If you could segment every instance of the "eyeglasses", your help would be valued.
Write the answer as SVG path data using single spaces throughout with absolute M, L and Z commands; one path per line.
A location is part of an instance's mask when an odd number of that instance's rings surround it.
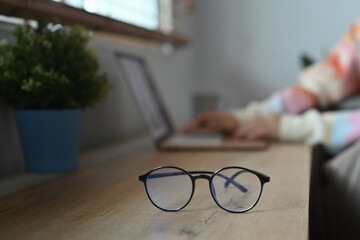
M 190 201 L 193 195 L 195 188 L 195 180 L 200 179 L 207 179 L 209 182 L 210 191 L 213 198 L 217 205 L 228 212 L 237 213 L 245 212 L 253 208 L 257 203 L 261 195 L 264 184 L 270 181 L 270 177 L 256 171 L 240 167 L 227 167 L 220 169 L 215 172 L 205 171 L 186 171 L 180 168 L 172 166 L 162 166 L 154 169 L 143 175 L 139 176 L 139 180 L 143 182 L 148 196 L 151 202 L 158 208 L 165 211 L 178 211 L 184 208 Z

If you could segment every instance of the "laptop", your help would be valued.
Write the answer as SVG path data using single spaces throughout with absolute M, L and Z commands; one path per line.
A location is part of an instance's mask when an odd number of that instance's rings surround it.
M 231 150 L 254 149 L 254 150 L 266 148 L 268 144 L 264 141 L 241 141 L 225 137 L 219 132 L 204 132 L 184 133 L 176 131 L 173 124 L 160 93 L 150 73 L 145 60 L 140 57 L 117 52 L 115 56 L 117 63 L 120 68 L 122 77 L 126 82 L 132 93 L 148 129 L 157 149 L 162 150 Z

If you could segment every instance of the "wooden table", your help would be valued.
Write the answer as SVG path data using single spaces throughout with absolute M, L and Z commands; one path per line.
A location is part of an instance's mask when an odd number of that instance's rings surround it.
M 0 239 L 193 239 L 308 239 L 308 220 L 310 165 L 310 148 L 304 145 L 288 144 L 275 144 L 263 151 L 225 152 L 155 152 L 147 138 L 121 147 L 116 145 L 99 150 L 82 154 L 80 170 L 63 174 L 47 175 L 27 174 L 19 176 L 4 177 L 0 180 L 2 184 L 0 202 Z M 197 180 L 193 199 L 187 207 L 178 213 L 164 212 L 154 207 L 147 198 L 143 184 L 138 181 L 138 175 L 145 173 L 151 169 L 163 165 L 173 165 L 189 170 L 208 170 L 213 171 L 226 166 L 235 165 L 257 170 L 271 176 L 271 181 L 265 185 L 260 201 L 251 211 L 241 214 L 232 214 L 220 209 L 213 200 L 210 194 L 207 180 Z M 11 189 L 5 188 L 11 184 Z

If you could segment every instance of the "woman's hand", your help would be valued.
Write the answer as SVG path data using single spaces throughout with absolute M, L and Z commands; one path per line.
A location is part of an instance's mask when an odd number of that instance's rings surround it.
M 226 133 L 233 134 L 237 129 L 239 125 L 236 119 L 230 114 L 224 112 L 214 111 L 208 111 L 210 112 L 205 112 L 201 114 L 193 121 L 188 125 L 185 127 L 185 131 L 188 132 L 199 130 L 203 130 L 222 131 Z
M 279 117 L 276 115 L 268 115 L 270 116 L 258 117 L 243 123 L 241 125 L 238 129 L 234 134 L 234 137 L 240 139 L 247 139 L 251 140 L 260 139 L 279 140 Z
M 205 112 L 201 114 L 193 121 L 189 125 L 185 127 L 185 132 L 189 132 L 199 130 L 222 131 L 231 135 L 236 138 L 241 139 L 246 139 L 253 140 L 258 139 L 279 140 L 279 117 L 276 115 L 272 115 L 261 117 L 256 117 L 246 122 L 239 124 L 237 120 L 230 114 L 223 112 L 212 111 L 210 112 Z

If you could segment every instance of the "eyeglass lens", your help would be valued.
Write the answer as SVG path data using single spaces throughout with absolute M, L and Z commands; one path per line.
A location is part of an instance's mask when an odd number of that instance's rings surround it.
M 154 171 L 149 174 L 146 181 L 146 187 L 149 197 L 154 204 L 160 208 L 168 210 L 177 210 L 183 207 L 188 203 L 191 198 L 193 191 L 193 186 L 192 181 L 189 175 L 185 172 L 181 170 L 174 168 L 162 168 Z
M 220 171 L 216 174 L 214 176 L 211 183 L 211 188 L 212 194 L 215 200 L 220 206 L 229 211 L 236 212 L 242 212 L 247 210 L 253 207 L 256 203 L 260 197 L 262 185 L 260 179 L 253 173 L 242 169 L 236 168 L 229 168 Z M 239 190 L 238 184 L 240 184 L 243 188 Z

